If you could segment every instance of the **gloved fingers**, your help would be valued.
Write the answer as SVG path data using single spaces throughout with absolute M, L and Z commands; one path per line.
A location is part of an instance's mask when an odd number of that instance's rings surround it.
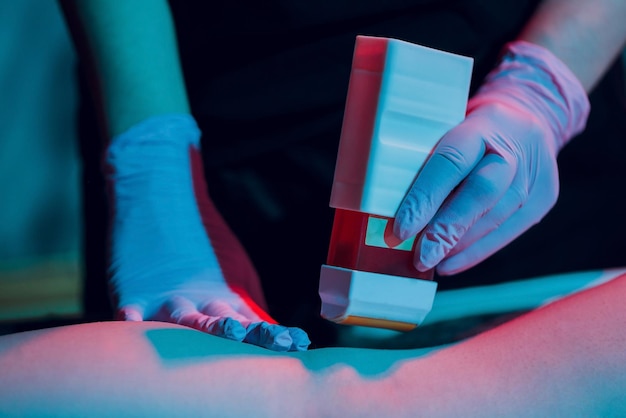
M 415 254 L 414 264 L 418 270 L 423 271 L 431 269 L 447 256 L 463 238 L 466 232 L 472 229 L 476 222 L 497 205 L 510 186 L 515 176 L 516 167 L 499 155 L 495 154 L 486 154 L 474 169 L 446 201 L 430 223 L 425 228 L 421 236 L 418 249 Z
M 556 202 L 559 193 L 558 170 L 554 159 L 534 161 L 536 165 L 544 165 L 540 171 L 542 175 L 538 177 L 520 177 L 518 172 L 518 177 L 503 199 L 507 206 L 497 207 L 493 215 L 494 223 L 500 222 L 500 218 L 505 218 L 498 227 L 493 230 L 458 252 L 442 261 L 437 267 L 437 273 L 444 275 L 451 275 L 467 269 L 479 263 L 508 244 L 532 226 L 540 221 Z M 481 234 L 478 230 L 477 236 Z M 507 212 L 512 212 L 509 216 Z
M 465 121 L 450 131 L 442 138 L 431 156 L 424 165 L 397 211 L 394 224 L 394 233 L 398 238 L 405 240 L 415 235 L 424 228 L 450 194 L 472 170 L 480 160 L 485 152 L 485 145 L 478 133 L 485 129 L 479 125 L 480 118 L 473 118 L 469 116 Z
M 285 327 L 280 325 L 249 298 L 244 298 L 244 303 L 235 311 L 230 305 L 220 301 L 213 301 L 205 305 L 202 310 L 206 314 L 228 316 L 238 320 L 243 325 L 247 327 L 245 342 L 264 347 L 276 351 L 306 351 L 311 342 L 306 332 L 299 328 L 293 327 Z M 290 344 L 288 347 L 289 340 L 284 333 L 285 329 L 291 339 Z
M 264 316 L 269 318 L 273 322 L 268 322 L 261 319 L 257 312 L 245 303 L 236 310 L 229 304 L 219 300 L 215 300 L 206 304 L 201 308 L 201 312 L 213 316 L 228 317 L 237 321 L 246 328 L 246 335 L 243 339 L 244 342 L 256 345 L 276 351 L 305 351 L 311 343 L 308 336 L 303 330 L 293 327 L 286 327 L 276 324 L 274 320 L 266 314 Z
M 547 209 L 542 211 L 540 216 L 533 206 L 526 204 L 509 218 L 499 227 L 478 240 L 472 245 L 457 254 L 442 261 L 437 267 L 437 272 L 442 275 L 451 275 L 465 270 L 481 262 L 508 244 L 532 226 L 537 223 L 540 218 L 547 213 Z
M 138 305 L 127 305 L 122 307 L 117 310 L 116 317 L 117 320 L 124 321 L 139 322 L 143 321 L 143 308 Z
M 242 341 L 245 336 L 246 331 L 244 326 L 239 322 L 231 317 L 218 315 L 211 316 L 198 311 L 194 303 L 187 299 L 182 297 L 172 297 L 164 306 L 165 314 L 167 322 L 172 322 L 193 328 L 203 332 L 237 341 Z
M 287 327 L 292 340 L 292 344 L 289 351 L 306 351 L 311 343 L 307 333 L 303 330 L 299 328 L 295 327 Z
M 479 240 L 485 236 L 498 228 L 524 205 L 528 197 L 528 195 L 524 188 L 514 183 L 509 188 L 505 194 L 495 206 L 475 223 L 463 236 L 456 246 L 447 254 L 447 259 L 463 251 L 473 245 Z
M 246 335 L 243 341 L 248 343 L 266 348 L 275 351 L 283 352 L 291 350 L 294 343 L 289 329 L 284 326 L 276 324 L 271 324 L 264 322 L 257 322 L 249 324 L 246 330 Z

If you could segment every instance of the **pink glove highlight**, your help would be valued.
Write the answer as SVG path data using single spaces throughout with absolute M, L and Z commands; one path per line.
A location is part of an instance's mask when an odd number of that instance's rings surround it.
M 394 233 L 403 240 L 422 231 L 415 259 L 416 269 L 424 271 L 436 266 L 439 274 L 454 274 L 474 266 L 509 243 L 543 218 L 557 200 L 559 187 L 556 159 L 558 151 L 574 136 L 584 129 L 589 111 L 589 102 L 583 87 L 567 67 L 545 48 L 523 41 L 507 44 L 501 63 L 487 77 L 483 85 L 469 103 L 466 119 L 443 137 L 422 169 L 397 212 Z

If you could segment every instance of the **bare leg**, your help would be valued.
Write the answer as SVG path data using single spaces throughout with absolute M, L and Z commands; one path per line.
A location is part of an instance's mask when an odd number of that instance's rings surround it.
M 0 413 L 10 415 L 133 415 L 167 416 L 178 415 L 231 416 L 479 416 L 617 416 L 626 413 L 626 307 L 623 302 L 626 291 L 626 274 L 612 281 L 566 298 L 462 343 L 426 355 L 418 350 L 319 349 L 307 352 L 279 353 L 219 338 L 177 325 L 150 322 L 136 323 L 97 323 L 17 334 L 0 338 Z

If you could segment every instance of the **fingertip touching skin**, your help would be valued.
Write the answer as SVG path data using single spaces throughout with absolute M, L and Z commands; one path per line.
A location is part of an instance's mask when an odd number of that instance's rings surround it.
M 417 177 L 397 213 L 394 233 L 403 239 L 422 233 L 414 260 L 415 267 L 422 271 L 438 266 L 437 271 L 442 274 L 451 274 L 462 271 L 478 263 L 497 251 L 542 219 L 555 203 L 558 196 L 558 172 L 556 158 L 559 150 L 575 135 L 584 129 L 589 110 L 589 104 L 585 90 L 577 79 L 557 58 L 544 48 L 521 41 L 507 44 L 501 63 L 490 73 L 482 87 L 469 102 L 467 119 L 444 135 Z
M 310 342 L 305 332 L 298 328 L 290 328 L 264 322 L 251 323 L 247 328 L 244 341 L 256 345 L 267 348 L 274 351 L 306 351 Z
M 199 150 L 200 133 L 192 117 L 185 114 L 155 116 L 135 126 L 111 141 L 107 155 L 114 206 L 111 245 L 110 283 L 118 309 L 118 318 L 131 321 L 154 320 L 176 323 L 218 336 L 259 345 L 274 350 L 282 351 L 306 349 L 310 342 L 304 331 L 292 333 L 288 327 L 277 324 L 265 311 L 266 306 L 256 272 L 243 248 L 227 226 L 208 197 Z

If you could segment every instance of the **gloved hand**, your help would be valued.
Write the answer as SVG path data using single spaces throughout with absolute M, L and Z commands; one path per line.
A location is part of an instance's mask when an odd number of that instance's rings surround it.
M 161 115 L 144 121 L 111 140 L 106 158 L 113 211 L 112 215 L 110 281 L 119 319 L 135 321 L 156 320 L 181 324 L 212 334 L 281 351 L 306 350 L 310 342 L 304 330 L 278 325 L 262 308 L 265 304 L 257 275 L 247 255 L 210 200 L 207 192 L 199 151 L 200 131 L 191 115 Z
M 583 87 L 566 66 L 546 49 L 528 42 L 518 41 L 507 45 L 501 62 L 488 76 L 476 95 L 469 101 L 466 120 L 448 132 L 440 141 L 419 174 L 396 214 L 394 233 L 403 240 L 422 231 L 414 262 L 417 269 L 423 271 L 436 266 L 438 273 L 445 275 L 457 273 L 475 265 L 509 243 L 542 218 L 556 202 L 559 188 L 556 158 L 559 151 L 571 138 L 584 129 L 589 111 L 589 103 Z

